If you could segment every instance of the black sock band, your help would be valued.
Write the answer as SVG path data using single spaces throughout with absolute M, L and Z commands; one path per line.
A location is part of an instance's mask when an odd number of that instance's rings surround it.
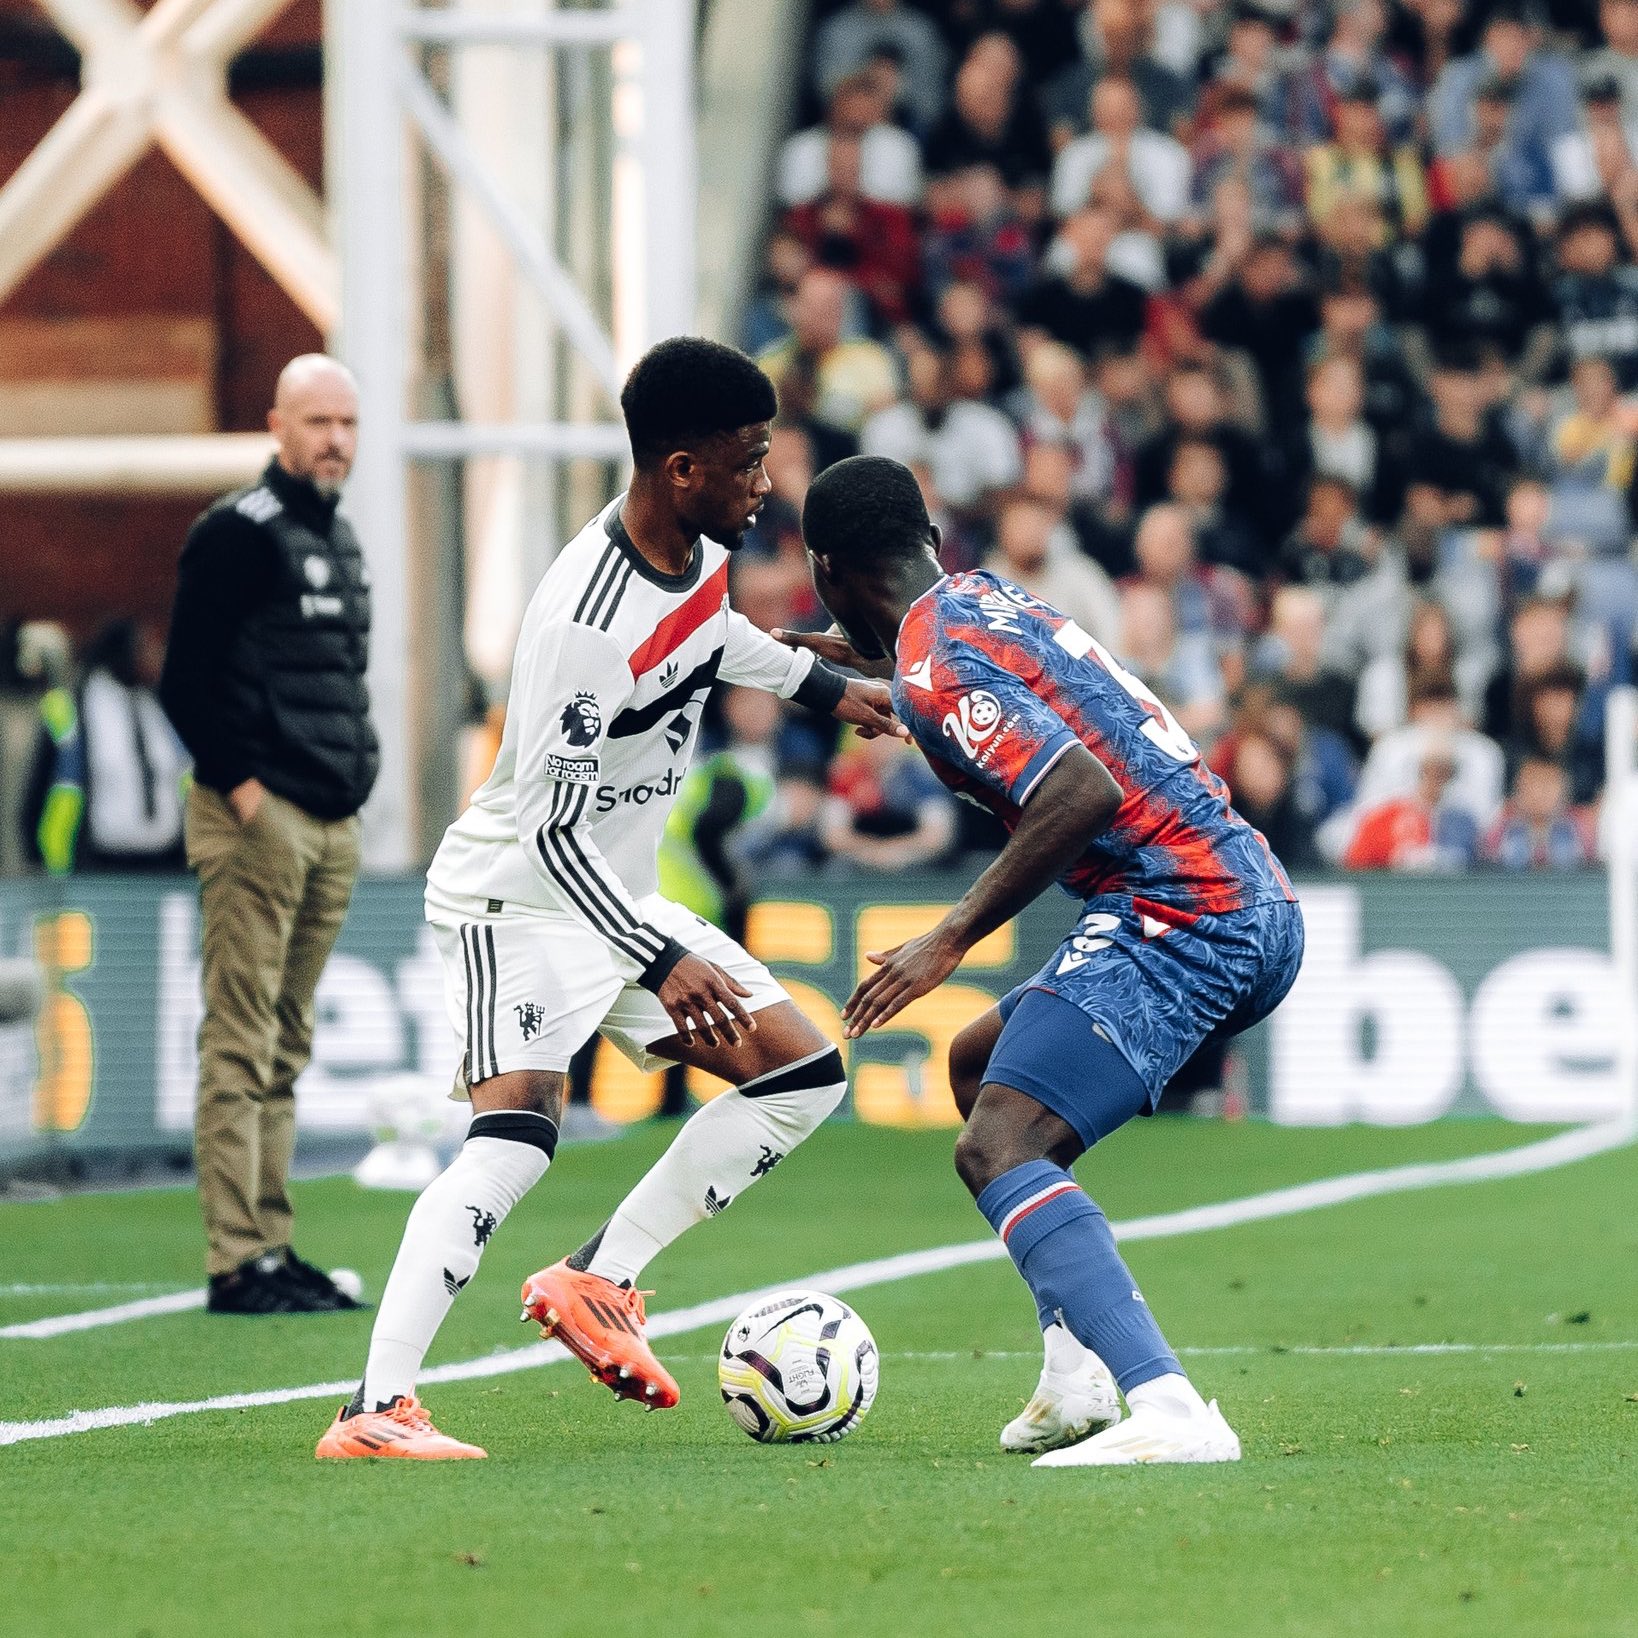
M 839 1051 L 833 1047 L 824 1049 L 807 1058 L 771 1071 L 739 1087 L 741 1094 L 749 1099 L 776 1094 L 835 1086 L 846 1081 L 846 1071 Z
M 468 1139 L 479 1137 L 495 1138 L 528 1144 L 542 1150 L 550 1160 L 555 1153 L 559 1135 L 557 1123 L 544 1115 L 518 1110 L 497 1110 L 478 1114 L 472 1119 L 466 1135 Z

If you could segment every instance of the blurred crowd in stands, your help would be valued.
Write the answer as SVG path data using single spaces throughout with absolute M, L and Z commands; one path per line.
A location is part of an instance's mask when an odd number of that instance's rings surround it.
M 1638 597 L 1638 0 L 925 0 L 816 4 L 794 129 L 777 157 L 775 222 L 740 339 L 777 381 L 783 406 L 767 463 L 774 491 L 735 569 L 736 603 L 762 627 L 819 627 L 798 522 L 813 473 L 858 450 L 901 458 L 918 472 L 951 569 L 987 564 L 1063 610 L 1124 659 L 1173 710 L 1288 865 L 1432 871 L 1576 868 L 1599 857 L 1605 697 L 1631 676 Z M 908 747 L 833 739 L 829 727 L 731 692 L 714 703 L 694 783 L 674 820 L 675 869 L 730 913 L 769 869 L 891 871 L 952 861 L 1000 843 L 987 818 L 951 797 Z M 6 769 L 26 809 L 22 852 L 64 869 L 67 810 L 102 778 L 131 788 L 78 864 L 129 854 L 133 836 L 175 862 L 172 748 L 146 705 L 144 645 L 125 632 L 72 675 L 16 637 L 0 665 Z M 0 870 L 21 851 L 0 838 Z
M 1422 870 L 1573 868 L 1598 858 L 1604 698 L 1633 668 L 1638 423 L 1638 1 L 1282 0 L 858 0 L 815 8 L 802 122 L 778 155 L 776 221 L 742 339 L 780 386 L 770 501 L 736 570 L 739 605 L 763 626 L 818 624 L 797 523 L 813 472 L 854 451 L 898 457 L 918 472 L 951 569 L 988 565 L 1075 617 L 1167 702 L 1289 865 Z M 804 724 L 776 734 L 783 817 L 760 845 L 764 856 L 891 870 L 992 843 L 901 747 L 848 745 L 832 760 Z

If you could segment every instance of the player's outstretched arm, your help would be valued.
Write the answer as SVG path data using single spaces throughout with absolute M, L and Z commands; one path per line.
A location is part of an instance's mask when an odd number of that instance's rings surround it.
M 774 628 L 770 634 L 775 640 L 793 649 L 806 649 L 827 662 L 858 672 L 863 676 L 880 680 L 890 680 L 895 672 L 893 659 L 885 657 L 867 657 L 860 653 L 839 627 L 834 626 L 826 633 L 808 633 Z
M 886 952 L 866 952 L 878 969 L 861 982 L 843 1010 L 847 1037 L 856 1038 L 888 1021 L 912 1000 L 933 990 L 953 973 L 968 950 L 1038 897 L 1114 819 L 1122 800 L 1121 788 L 1098 758 L 1079 744 L 1070 746 L 1042 778 L 1024 806 L 1019 823 L 1004 849 L 945 918 L 931 932 Z

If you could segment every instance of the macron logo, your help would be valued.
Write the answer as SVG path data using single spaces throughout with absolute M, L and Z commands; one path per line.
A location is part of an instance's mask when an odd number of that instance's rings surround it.
M 933 686 L 932 677 L 932 658 L 927 656 L 904 673 L 904 683 L 930 692 Z

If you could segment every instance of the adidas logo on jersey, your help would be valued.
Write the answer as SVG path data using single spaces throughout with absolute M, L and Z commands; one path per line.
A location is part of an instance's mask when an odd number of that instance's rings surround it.
M 708 1215 L 714 1217 L 724 1211 L 731 1202 L 732 1195 L 719 1196 L 713 1185 L 708 1187 L 704 1202 L 704 1207 Z
M 679 670 L 676 660 L 667 661 L 661 672 L 659 680 L 662 688 L 669 688 L 677 681 Z

